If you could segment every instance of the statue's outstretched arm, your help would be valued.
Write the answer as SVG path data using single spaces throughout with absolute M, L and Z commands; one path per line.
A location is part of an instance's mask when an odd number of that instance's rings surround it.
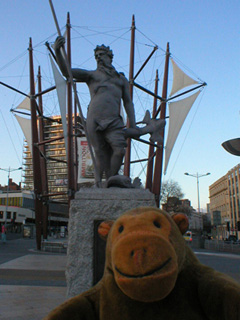
M 73 78 L 78 82 L 88 82 L 92 77 L 92 72 L 88 70 L 77 68 L 73 68 L 72 71 Z

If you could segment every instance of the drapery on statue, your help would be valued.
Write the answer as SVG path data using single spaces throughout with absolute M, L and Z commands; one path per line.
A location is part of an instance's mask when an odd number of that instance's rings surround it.
M 97 64 L 97 69 L 92 71 L 78 68 L 71 68 L 73 79 L 79 82 L 85 82 L 88 86 L 90 93 L 91 100 L 88 108 L 86 124 L 89 140 L 94 150 L 97 169 L 95 173 L 96 186 L 102 187 L 102 177 L 104 172 L 107 179 L 118 174 L 120 168 L 125 154 L 125 149 L 127 145 L 126 138 L 131 137 L 137 138 L 146 133 L 151 133 L 154 141 L 159 141 L 162 137 L 155 132 L 161 130 L 165 124 L 166 121 L 151 119 L 149 113 L 146 114 L 144 122 L 148 124 L 143 129 L 136 126 L 134 107 L 130 97 L 128 81 L 123 73 L 118 73 L 112 65 L 113 54 L 109 47 L 102 45 L 97 47 L 94 51 Z M 57 62 L 64 76 L 68 77 L 67 67 L 60 49 L 65 43 L 65 37 L 59 36 L 55 41 L 54 46 Z M 120 112 L 121 99 L 129 120 L 130 128 L 124 130 L 124 124 Z

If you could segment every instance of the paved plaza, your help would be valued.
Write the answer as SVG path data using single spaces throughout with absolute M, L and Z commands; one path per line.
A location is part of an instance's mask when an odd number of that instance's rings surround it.
M 34 239 L 26 239 L 20 238 L 16 239 L 8 240 L 5 245 L 0 242 L 0 297 L 1 301 L 0 310 L 0 320 L 41 320 L 54 308 L 66 300 L 66 289 L 65 271 L 67 259 L 66 254 L 60 254 L 35 251 L 36 244 Z M 212 267 L 218 271 L 226 273 L 234 278 L 235 280 L 240 281 L 239 269 L 240 255 L 230 253 L 210 252 L 203 249 L 197 249 L 196 253 L 201 262 Z
M 34 250 L 35 242 L 30 240 L 27 245 L 34 248 L 29 248 L 25 255 L 12 259 L 17 253 L 12 253 L 14 244 L 18 245 L 17 241 L 25 243 L 29 240 L 20 239 L 8 241 L 6 245 L 0 244 L 0 257 L 6 257 L 7 262 L 2 263 L 0 258 L 0 300 L 1 298 L 0 314 L 0 320 L 40 320 L 50 312 L 55 307 L 66 300 L 66 285 L 65 278 L 66 254 L 52 254 L 38 253 Z

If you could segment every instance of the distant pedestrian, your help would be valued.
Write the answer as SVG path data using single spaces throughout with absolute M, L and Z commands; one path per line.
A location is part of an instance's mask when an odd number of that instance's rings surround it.
M 3 244 L 6 244 L 6 236 L 7 230 L 4 224 L 3 224 L 1 229 L 2 235 L 2 240 Z

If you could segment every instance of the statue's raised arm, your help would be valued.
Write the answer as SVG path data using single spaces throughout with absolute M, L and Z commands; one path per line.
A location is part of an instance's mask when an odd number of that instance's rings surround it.
M 64 56 L 63 56 L 61 48 L 63 48 L 65 44 L 65 38 L 62 36 L 58 36 L 55 41 L 54 45 L 53 46 L 55 52 L 57 63 L 63 75 L 67 78 L 70 76 L 68 74 L 66 62 Z M 90 77 L 91 71 L 86 70 L 78 68 L 74 69 L 73 67 L 71 70 L 73 78 L 78 81 L 81 82 L 86 82 L 88 81 Z
M 57 62 L 60 69 L 62 73 L 65 77 L 66 77 L 70 76 L 68 74 L 66 62 L 63 55 L 61 51 L 61 48 L 63 48 L 65 44 L 65 38 L 62 36 L 58 36 L 55 41 L 53 47 L 53 48 L 55 52 Z

